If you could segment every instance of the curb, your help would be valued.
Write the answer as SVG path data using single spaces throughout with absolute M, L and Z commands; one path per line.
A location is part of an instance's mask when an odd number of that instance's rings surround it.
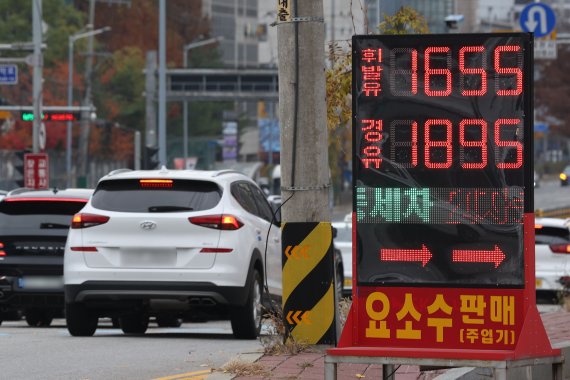
M 220 367 L 222 368 L 229 363 L 233 361 L 240 361 L 246 363 L 253 363 L 257 361 L 264 356 L 264 352 L 254 352 L 250 353 L 242 353 L 235 356 L 223 365 Z M 205 378 L 208 380 L 230 380 L 237 376 L 233 373 L 225 372 L 221 371 L 223 370 L 216 370 L 210 374 Z

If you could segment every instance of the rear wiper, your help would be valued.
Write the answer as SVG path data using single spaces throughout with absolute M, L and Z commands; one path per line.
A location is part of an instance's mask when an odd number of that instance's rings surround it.
M 70 227 L 70 225 L 54 223 L 41 223 L 40 226 L 41 229 L 69 229 Z
M 149 213 L 150 212 L 167 212 L 186 211 L 193 211 L 194 209 L 190 207 L 180 206 L 152 206 L 148 208 Z

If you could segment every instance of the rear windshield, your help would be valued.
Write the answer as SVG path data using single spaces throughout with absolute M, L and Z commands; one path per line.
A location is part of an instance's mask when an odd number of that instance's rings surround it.
M 138 179 L 129 179 L 125 180 L 107 180 L 99 183 L 92 197 L 92 206 L 102 210 L 126 212 L 181 212 L 206 210 L 215 207 L 220 201 L 222 192 L 216 183 L 207 181 L 185 180 L 171 180 L 171 182 L 145 183 Z
M 66 233 L 70 226 L 72 216 L 81 210 L 84 206 L 87 200 L 75 201 L 55 200 L 38 200 L 0 201 L 0 235 L 9 234 L 11 231 L 25 229 L 32 230 L 36 229 L 47 230 L 64 230 Z
M 535 240 L 536 244 L 546 244 L 565 243 L 570 242 L 570 229 L 563 227 L 545 227 L 535 229 Z

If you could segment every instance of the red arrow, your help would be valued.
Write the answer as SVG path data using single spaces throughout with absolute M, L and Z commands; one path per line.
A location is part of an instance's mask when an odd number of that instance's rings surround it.
M 407 249 L 381 249 L 380 256 L 381 260 L 386 261 L 393 261 L 414 262 L 418 261 L 422 263 L 422 266 L 424 266 L 429 262 L 432 257 L 432 254 L 426 246 L 422 244 L 422 248 L 417 250 Z
M 506 256 L 501 249 L 496 244 L 493 250 L 453 250 L 452 255 L 452 261 L 455 262 L 487 263 L 494 263 L 496 269 L 504 260 Z

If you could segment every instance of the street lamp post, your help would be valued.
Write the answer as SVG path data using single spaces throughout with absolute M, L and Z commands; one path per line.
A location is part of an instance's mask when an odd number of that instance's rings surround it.
M 75 41 L 84 38 L 96 35 L 111 30 L 111 27 L 107 26 L 102 28 L 69 36 L 68 41 L 68 92 L 67 96 L 68 100 L 68 106 L 71 107 L 73 102 L 73 49 Z M 72 121 L 67 121 L 66 142 L 66 160 L 67 182 L 67 188 L 71 187 L 71 173 L 72 139 Z
M 188 102 L 184 99 L 183 106 L 183 145 L 184 167 L 185 168 L 187 167 L 188 153 Z M 218 37 L 202 40 L 194 42 L 184 45 L 183 50 L 183 64 L 184 68 L 188 68 L 188 59 L 187 54 L 189 50 L 195 48 L 217 42 L 223 39 L 223 37 Z

